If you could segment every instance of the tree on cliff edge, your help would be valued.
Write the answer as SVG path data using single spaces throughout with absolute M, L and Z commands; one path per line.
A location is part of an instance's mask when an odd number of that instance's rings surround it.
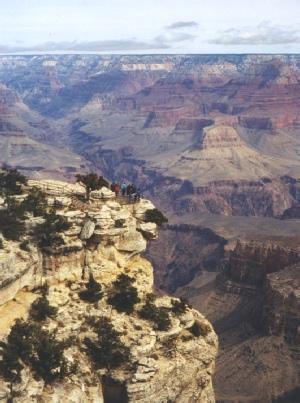
M 3 166 L 0 170 L 0 193 L 5 196 L 6 195 L 11 195 L 20 194 L 22 190 L 22 185 L 26 184 L 27 180 L 25 176 L 15 169 L 11 169 L 4 167 Z
M 86 190 L 86 199 L 89 200 L 91 191 L 94 190 L 100 189 L 102 187 L 109 187 L 109 183 L 102 177 L 104 176 L 98 176 L 95 172 L 94 174 L 93 172 L 85 175 L 77 174 L 76 176 L 76 180 L 84 185 Z

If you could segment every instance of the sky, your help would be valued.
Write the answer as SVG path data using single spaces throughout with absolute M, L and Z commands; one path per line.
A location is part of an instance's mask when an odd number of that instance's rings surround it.
M 127 54 L 194 53 L 198 54 L 219 53 L 300 53 L 300 0 L 0 0 L 0 54 L 14 53 L 29 54 L 40 53 L 116 53 Z

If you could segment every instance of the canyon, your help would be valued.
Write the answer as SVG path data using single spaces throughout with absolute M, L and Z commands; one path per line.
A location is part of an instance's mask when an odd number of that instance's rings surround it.
M 300 319 L 296 316 L 299 274 L 298 260 L 285 260 L 286 254 L 299 253 L 300 114 L 300 55 L 146 55 L 142 56 L 110 55 L 46 55 L 42 56 L 0 56 L 0 160 L 2 164 L 16 167 L 35 180 L 48 178 L 73 181 L 76 173 L 95 171 L 112 181 L 129 181 L 140 187 L 143 194 L 168 216 L 169 224 L 161 229 L 158 240 L 150 240 L 145 256 L 153 263 L 156 293 L 167 292 L 177 296 L 184 296 L 211 321 L 219 336 L 220 342 L 214 385 L 217 400 L 221 403 L 291 401 L 298 394 L 299 372 L 298 340 L 294 328 Z M 261 267 L 269 268 L 268 254 L 278 247 L 278 268 L 261 273 Z M 236 245 L 248 245 L 246 251 Z M 252 390 L 255 381 L 258 390 Z

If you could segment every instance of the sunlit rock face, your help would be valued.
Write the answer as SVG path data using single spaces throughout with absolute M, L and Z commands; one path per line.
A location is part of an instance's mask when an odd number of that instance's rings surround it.
M 49 285 L 48 299 L 50 304 L 58 309 L 57 315 L 43 323 L 44 328 L 55 332 L 59 340 L 75 336 L 76 342 L 66 349 L 65 354 L 68 363 L 79 363 L 75 373 L 63 380 L 50 384 L 35 378 L 27 366 L 22 372 L 21 382 L 17 386 L 18 394 L 15 400 L 20 403 L 41 401 L 48 402 L 64 401 L 72 403 L 87 402 L 94 403 L 115 401 L 134 402 L 148 403 L 149 401 L 163 403 L 170 401 L 182 402 L 193 401 L 211 403 L 215 402 L 212 380 L 218 343 L 217 337 L 210 323 L 197 311 L 191 308 L 178 315 L 172 313 L 172 298 L 165 296 L 156 299 L 155 304 L 169 311 L 171 322 L 168 330 L 158 330 L 148 321 L 141 318 L 138 312 L 144 303 L 147 295 L 153 291 L 153 270 L 150 262 L 139 255 L 145 251 L 148 239 L 157 237 L 156 223 L 145 222 L 145 212 L 155 206 L 146 199 L 130 204 L 127 198 L 116 198 L 106 187 L 93 194 L 88 203 L 82 197 L 82 187 L 66 183 L 64 191 L 60 181 L 35 181 L 30 183 L 46 192 L 50 206 L 57 193 L 60 199 L 69 198 L 72 202 L 56 204 L 58 214 L 66 218 L 70 226 L 62 234 L 65 243 L 58 247 L 40 249 L 34 243 L 30 244 L 28 252 L 20 251 L 20 243 L 4 240 L 1 253 L 0 310 L 1 317 L 0 336 L 4 341 L 15 319 L 28 317 L 30 305 L 39 295 L 38 287 L 46 281 Z M 108 370 L 104 368 L 96 371 L 83 348 L 85 337 L 94 335 L 87 327 L 88 319 L 101 317 L 108 317 L 130 351 L 130 357 L 125 367 Z M 120 313 L 109 304 L 107 299 L 110 295 L 113 281 L 121 274 L 126 274 L 133 278 L 140 300 L 132 314 Z M 102 286 L 104 296 L 99 302 L 90 304 L 80 299 L 79 294 L 84 288 L 90 273 Z M 9 384 L 0 379 L 0 397 L 6 399 L 10 394 Z M 31 230 L 44 219 L 40 217 L 28 217 L 27 228 Z M 200 331 L 195 336 L 192 330 L 196 326 Z

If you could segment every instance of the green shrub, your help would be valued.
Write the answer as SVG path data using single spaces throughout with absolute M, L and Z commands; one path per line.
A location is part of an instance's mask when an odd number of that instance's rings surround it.
M 156 317 L 154 322 L 155 322 L 156 329 L 161 331 L 165 331 L 169 329 L 171 325 L 171 322 L 169 314 L 166 308 L 160 307 L 157 309 Z
M 25 227 L 24 220 L 25 220 L 24 211 L 20 203 L 18 203 L 15 199 L 11 197 L 7 197 L 5 201 L 6 207 L 0 211 L 0 230 L 5 238 L 9 240 L 18 241 L 24 235 L 25 231 Z
M 18 241 L 21 239 L 24 234 L 25 230 L 25 224 L 20 221 L 11 217 L 7 217 L 3 218 L 2 214 L 0 212 L 0 229 L 7 240 Z
M 133 312 L 134 305 L 141 301 L 139 299 L 137 289 L 132 284 L 135 280 L 129 276 L 122 273 L 118 277 L 113 283 L 113 295 L 108 298 L 108 303 L 112 305 L 118 312 L 124 312 L 129 313 Z
M 64 241 L 62 237 L 59 233 L 68 230 L 70 226 L 65 217 L 56 214 L 54 210 L 50 211 L 52 212 L 44 214 L 45 222 L 40 224 L 36 226 L 35 231 L 35 237 L 39 246 L 42 247 L 57 247 L 64 244 Z
M 0 342 L 0 357 L 1 355 L 0 364 L 0 377 L 4 379 L 6 382 L 10 382 L 11 385 L 17 383 L 21 382 L 21 370 L 23 369 L 23 365 L 20 362 L 19 356 L 15 349 L 9 343 Z
M 186 312 L 189 307 L 189 304 L 187 300 L 183 298 L 179 298 L 179 300 L 177 299 L 172 299 L 172 312 L 176 315 L 180 315 Z
M 115 228 L 123 228 L 125 223 L 125 220 L 123 219 L 117 219 L 115 222 Z
M 128 362 L 130 353 L 128 348 L 120 339 L 120 333 L 115 330 L 109 319 L 103 317 L 93 324 L 94 329 L 97 335 L 97 341 L 94 341 L 89 338 L 85 338 L 84 343 L 86 347 L 86 350 L 92 359 L 96 369 L 103 368 L 113 369 L 118 367 L 127 362 Z
M 154 293 L 147 293 L 146 296 L 146 301 L 153 302 L 156 300 L 156 297 Z
M 205 337 L 210 331 L 210 327 L 204 323 L 198 322 L 200 321 L 195 321 L 195 322 L 192 327 L 188 329 L 195 337 L 199 337 L 201 336 Z
M 25 220 L 25 211 L 23 205 L 23 203 L 18 201 L 15 197 L 7 196 L 5 199 L 6 210 L 9 215 L 14 216 L 19 219 L 21 220 Z
M 31 306 L 29 316 L 30 314 L 31 319 L 35 320 L 36 321 L 44 321 L 46 318 L 55 316 L 57 312 L 57 308 L 50 305 L 48 300 L 46 296 L 44 294 L 43 296 L 34 301 Z
M 151 222 L 156 224 L 159 226 L 161 226 L 163 224 L 168 222 L 168 220 L 163 214 L 161 211 L 155 208 L 156 209 L 150 209 L 145 212 L 145 222 Z
M 37 378 L 41 378 L 48 383 L 62 378 L 71 372 L 67 367 L 66 361 L 64 355 L 64 350 L 65 346 L 64 342 L 56 340 L 54 333 L 52 333 L 42 328 L 40 324 L 31 322 L 26 322 L 22 320 L 17 320 L 11 330 L 6 343 L 1 343 L 2 352 L 5 351 L 0 361 L 0 373 L 2 377 L 6 378 L 10 377 L 12 382 L 18 382 L 20 379 L 19 375 L 20 369 L 18 362 L 21 366 L 25 365 L 29 366 Z M 14 373 L 16 374 L 14 379 Z
M 156 329 L 162 331 L 168 330 L 171 326 L 171 322 L 169 314 L 166 308 L 162 307 L 157 307 L 153 302 L 148 299 L 147 299 L 145 303 L 139 312 L 140 317 L 144 319 L 149 320 L 153 322 Z
M 3 167 L 0 172 L 0 190 L 3 196 L 4 195 L 13 195 L 20 194 L 22 191 L 22 185 L 26 184 L 27 180 L 26 177 L 19 172 L 15 169 L 11 169 L 4 167 Z
M 22 204 L 24 209 L 24 211 L 32 213 L 35 216 L 41 216 L 45 214 L 46 213 L 47 203 L 46 195 L 36 187 L 34 187 L 29 190 L 29 193 L 25 200 L 24 200 Z
M 83 175 L 79 174 L 76 175 L 77 182 L 81 182 L 85 187 L 86 191 L 86 199 L 89 200 L 91 191 L 94 190 L 100 189 L 102 187 L 109 187 L 109 183 L 102 177 L 104 176 L 99 176 L 95 173 L 91 173 Z
M 80 292 L 79 295 L 81 299 L 87 302 L 93 303 L 99 301 L 103 296 L 102 288 L 100 284 L 96 281 L 91 273 L 89 277 L 89 281 L 86 285 L 86 289 Z
M 39 286 L 38 290 L 39 290 L 42 295 L 43 296 L 47 296 L 49 292 L 49 285 L 46 281 L 43 285 Z
M 29 240 L 25 240 L 20 243 L 20 248 L 25 251 L 30 251 L 30 244 Z
M 153 302 L 147 301 L 146 302 L 142 307 L 139 312 L 140 317 L 147 320 L 155 321 L 157 313 L 157 309 L 156 305 Z
M 58 379 L 62 379 L 73 371 L 73 369 L 67 367 L 67 363 L 64 354 L 65 345 L 64 342 L 56 340 L 54 333 L 50 333 L 45 331 L 41 331 L 39 335 L 39 339 L 35 348 L 35 353 L 36 357 L 32 360 L 31 365 L 37 376 L 41 378 L 48 383 L 52 382 Z
M 1 237 L 0 239 L 0 249 L 3 249 L 4 247 L 3 241 Z
M 20 240 L 25 231 L 25 227 L 24 223 L 25 217 L 24 215 L 25 211 L 22 203 L 20 203 L 12 196 L 21 194 L 22 190 L 22 185 L 27 183 L 26 177 L 20 173 L 15 169 L 4 168 L 3 167 L 0 172 L 0 193 L 4 196 L 6 196 L 5 203 L 5 208 L 0 211 L 0 230 L 6 239 L 16 241 Z

